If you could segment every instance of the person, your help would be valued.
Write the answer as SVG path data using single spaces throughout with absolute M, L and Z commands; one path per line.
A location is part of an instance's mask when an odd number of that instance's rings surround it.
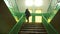
M 28 9 L 26 9 L 25 14 L 27 21 L 28 22 L 29 22 L 29 18 L 31 14 L 30 13 Z

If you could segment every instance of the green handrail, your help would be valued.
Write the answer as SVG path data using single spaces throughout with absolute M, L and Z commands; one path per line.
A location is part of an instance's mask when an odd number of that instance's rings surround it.
M 48 23 L 46 18 L 42 15 L 43 19 L 43 23 L 46 29 L 48 34 L 58 34 L 58 33 L 53 26 L 49 23 Z
M 52 10 L 56 9 L 57 1 L 58 0 L 51 0 L 49 6 L 47 10 L 47 13 L 49 13 L 49 17 L 54 13 L 52 12 L 56 12 Z
M 57 13 L 60 8 L 59 6 L 56 6 L 55 10 L 52 11 L 54 11 L 49 18 L 52 20 Z
M 52 16 L 47 16 L 48 18 L 47 20 L 46 15 L 45 17 L 43 13 L 42 15 L 43 19 L 42 20 L 45 27 L 48 33 L 49 34 L 58 34 L 58 30 L 57 32 L 56 29 L 49 23 L 48 22 L 49 17 L 51 20 L 52 20 L 60 8 L 59 6 L 56 6 L 55 10 L 51 10 L 53 11 L 51 15 Z
M 8 34 L 18 34 L 19 31 L 21 27 L 24 22 L 24 16 L 23 14 L 19 20 L 19 22 L 14 25 L 14 26 Z

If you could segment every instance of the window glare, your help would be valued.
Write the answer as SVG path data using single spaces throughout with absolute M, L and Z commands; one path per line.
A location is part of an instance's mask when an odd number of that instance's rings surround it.
M 26 0 L 25 3 L 26 6 L 30 6 L 34 5 L 35 6 L 42 6 L 43 4 L 43 0 Z
M 42 6 L 43 2 L 42 0 L 35 0 L 35 6 Z
M 25 2 L 26 6 L 32 6 L 33 4 L 33 0 L 26 0 Z

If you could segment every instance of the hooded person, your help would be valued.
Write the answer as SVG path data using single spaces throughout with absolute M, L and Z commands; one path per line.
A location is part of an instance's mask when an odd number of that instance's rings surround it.
M 28 22 L 29 22 L 29 18 L 31 14 L 30 13 L 28 9 L 26 9 L 25 14 L 27 21 Z

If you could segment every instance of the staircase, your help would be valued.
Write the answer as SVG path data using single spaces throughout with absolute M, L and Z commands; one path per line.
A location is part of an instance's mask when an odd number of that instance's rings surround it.
M 24 23 L 20 30 L 18 34 L 47 34 L 46 30 L 43 25 L 42 23 Z

